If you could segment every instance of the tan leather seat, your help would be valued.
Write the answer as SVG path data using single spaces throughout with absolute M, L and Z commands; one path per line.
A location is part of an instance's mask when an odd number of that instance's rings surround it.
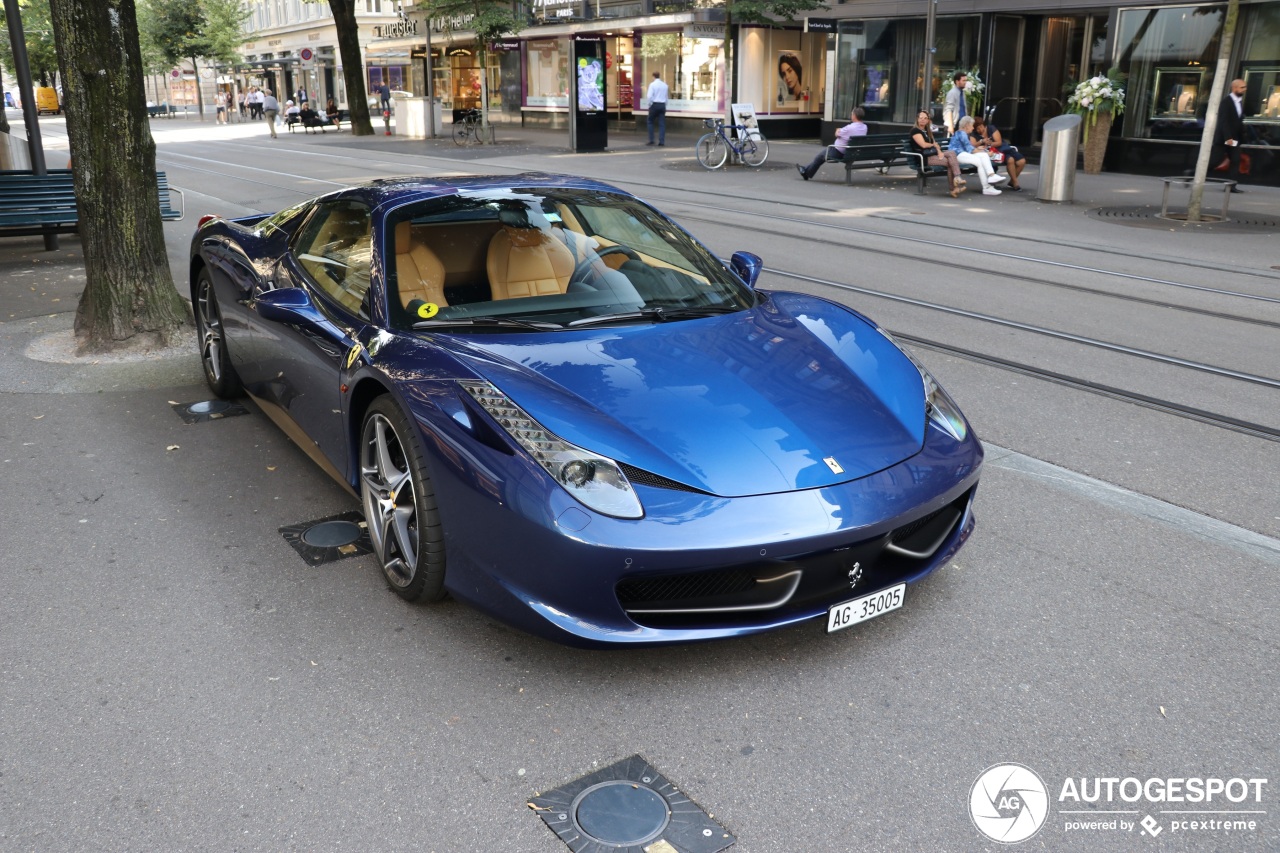
M 395 231 L 395 251 L 397 286 L 402 307 L 408 308 L 413 299 L 443 307 L 448 305 L 444 292 L 445 270 L 443 263 L 427 246 L 413 239 L 411 222 L 406 220 L 397 224 Z
M 560 294 L 565 292 L 576 265 L 573 255 L 562 241 L 549 233 L 550 228 L 524 227 L 510 223 L 520 218 L 504 216 L 502 226 L 490 241 L 487 257 L 487 269 L 493 300 Z

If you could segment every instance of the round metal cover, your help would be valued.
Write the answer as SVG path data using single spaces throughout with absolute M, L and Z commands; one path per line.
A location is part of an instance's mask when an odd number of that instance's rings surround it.
M 616 780 L 602 783 L 588 788 L 578 796 L 572 806 L 575 822 L 584 834 L 600 842 L 620 846 L 643 844 L 658 837 L 666 827 L 670 819 L 670 811 L 664 798 L 652 789 L 629 781 Z
M 325 522 L 312 526 L 301 534 L 301 539 L 307 544 L 315 547 L 330 548 L 351 544 L 357 541 L 361 535 L 361 528 L 354 522 L 338 520 Z
M 192 414 L 206 414 L 221 413 L 230 409 L 231 403 L 220 400 L 194 402 L 187 407 L 187 411 Z

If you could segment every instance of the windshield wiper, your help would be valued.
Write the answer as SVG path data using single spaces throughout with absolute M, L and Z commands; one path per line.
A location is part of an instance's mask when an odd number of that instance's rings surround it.
M 515 328 L 539 330 L 548 330 L 565 328 L 560 324 L 544 321 L 527 320 L 505 317 L 486 317 L 433 319 L 415 322 L 411 328 L 418 330 L 425 330 L 455 327 L 466 327 Z
M 667 308 L 661 306 L 645 307 L 633 311 L 587 317 L 569 322 L 565 327 L 572 328 L 638 320 L 653 320 L 664 322 L 733 313 L 743 310 L 740 306 L 717 305 L 691 306 Z

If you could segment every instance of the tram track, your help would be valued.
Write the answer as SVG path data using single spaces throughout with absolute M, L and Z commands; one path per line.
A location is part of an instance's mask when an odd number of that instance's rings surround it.
M 899 331 L 889 330 L 896 339 L 916 346 L 1068 387 L 1088 392 L 1250 436 L 1280 443 L 1280 429 L 1148 395 L 1010 360 Z
M 848 284 L 814 276 L 766 267 L 765 271 L 771 274 L 871 297 L 909 305 L 1082 345 L 1239 381 L 1280 390 L 1280 379 L 1239 371 L 1138 348 L 1004 318 L 917 298 L 861 286 Z

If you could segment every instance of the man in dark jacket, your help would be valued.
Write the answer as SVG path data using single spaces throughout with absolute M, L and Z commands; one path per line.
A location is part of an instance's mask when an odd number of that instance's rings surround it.
M 1226 177 L 1238 181 L 1241 154 L 1239 146 L 1244 139 L 1245 128 L 1243 112 L 1243 96 L 1246 90 L 1246 84 L 1241 78 L 1231 81 L 1230 92 L 1220 103 L 1211 161 L 1217 166 L 1226 161 L 1228 165 Z M 1233 187 L 1232 192 L 1242 192 L 1238 187 Z

